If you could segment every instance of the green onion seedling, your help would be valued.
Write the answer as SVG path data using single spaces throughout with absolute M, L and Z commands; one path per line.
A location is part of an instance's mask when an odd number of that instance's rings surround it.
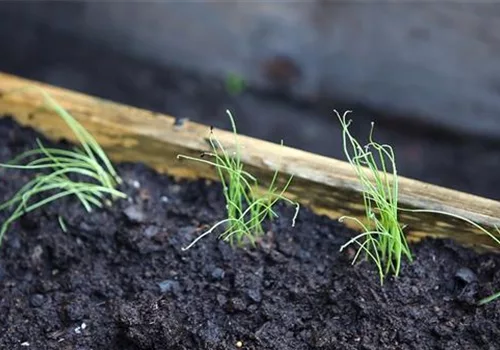
M 62 231 L 65 233 L 67 232 L 67 228 L 64 220 L 62 216 L 58 216 L 58 221 Z
M 102 207 L 103 203 L 112 203 L 107 197 L 108 195 L 111 199 L 126 198 L 126 194 L 117 190 L 116 186 L 122 182 L 116 171 L 100 146 L 90 133 L 46 92 L 41 90 L 47 107 L 54 111 L 63 119 L 73 132 L 79 141 L 81 148 L 69 150 L 45 147 L 40 140 L 36 140 L 37 148 L 24 152 L 5 164 L 0 164 L 1 167 L 15 169 L 35 171 L 46 171 L 37 175 L 27 183 L 9 200 L 0 205 L 0 210 L 4 210 L 14 207 L 12 213 L 4 222 L 0 228 L 0 245 L 6 232 L 11 224 L 25 214 L 64 197 L 74 195 L 88 212 L 92 212 L 92 207 Z M 64 231 L 65 224 L 59 218 L 59 223 Z M 74 175 L 83 180 L 75 180 Z
M 235 140 L 235 152 L 229 152 L 216 137 L 211 127 L 209 141 L 212 150 L 203 154 L 203 159 L 181 155 L 177 157 L 204 163 L 215 167 L 218 176 L 221 182 L 226 205 L 226 218 L 218 222 L 183 249 L 187 250 L 204 237 L 220 227 L 226 227 L 220 238 L 228 242 L 232 245 L 243 246 L 247 241 L 254 245 L 257 238 L 264 233 L 263 223 L 266 218 L 272 219 L 278 216 L 273 207 L 280 200 L 290 203 L 296 207 L 295 213 L 291 223 L 293 227 L 299 210 L 299 204 L 284 196 L 293 178 L 292 175 L 281 190 L 277 186 L 278 170 L 276 170 L 269 186 L 264 193 L 258 192 L 258 181 L 254 176 L 245 170 L 241 158 L 241 149 L 238 141 L 236 125 L 233 116 L 227 111 L 230 119 Z
M 355 221 L 362 228 L 363 232 L 352 239 L 342 246 L 341 250 L 354 243 L 359 247 L 353 261 L 354 265 L 361 253 L 374 262 L 378 271 L 381 284 L 387 275 L 391 273 L 397 277 L 400 273 L 402 257 L 405 257 L 412 262 L 412 255 L 403 231 L 403 227 L 398 221 L 398 182 L 394 151 L 389 145 L 376 143 L 373 138 L 373 122 L 369 138 L 369 142 L 363 146 L 350 134 L 349 129 L 351 121 L 347 121 L 345 116 L 352 111 L 347 111 L 342 116 L 335 110 L 342 127 L 343 145 L 345 155 L 352 166 L 361 184 L 366 218 L 366 224 L 353 217 L 341 217 L 341 221 L 347 219 Z
M 398 220 L 398 210 L 416 213 L 427 213 L 444 215 L 461 220 L 484 233 L 500 245 L 500 230 L 495 226 L 496 233 L 491 232 L 471 220 L 459 215 L 443 211 L 427 209 L 409 209 L 397 208 L 398 188 L 397 175 L 394 152 L 390 146 L 376 143 L 373 139 L 373 123 L 369 139 L 369 143 L 363 147 L 358 142 L 349 132 L 348 128 L 351 121 L 346 121 L 346 116 L 350 111 L 345 112 L 342 116 L 335 110 L 343 129 L 343 138 L 344 150 L 349 162 L 354 168 L 362 186 L 367 225 L 356 218 L 342 217 L 341 220 L 350 219 L 354 221 L 361 227 L 363 232 L 352 239 L 342 246 L 341 250 L 354 243 L 360 247 L 354 257 L 353 263 L 357 260 L 360 254 L 364 252 L 366 257 L 372 260 L 377 267 L 382 284 L 387 274 L 392 271 L 393 275 L 398 276 L 400 269 L 401 259 L 404 255 L 408 260 L 412 262 L 412 255 L 403 232 L 403 227 Z M 478 304 L 482 305 L 490 302 L 500 297 L 500 291 L 480 300 Z M 392 172 L 392 176 L 389 180 L 388 172 Z M 381 163 L 380 169 L 376 163 Z

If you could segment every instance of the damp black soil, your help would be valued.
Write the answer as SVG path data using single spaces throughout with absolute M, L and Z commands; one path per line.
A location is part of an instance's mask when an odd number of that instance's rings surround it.
M 233 249 L 213 236 L 205 238 L 187 252 L 180 249 L 199 234 L 205 225 L 210 225 L 223 217 L 223 201 L 218 184 L 203 182 L 176 182 L 139 164 L 120 164 L 118 168 L 124 180 L 123 190 L 129 195 L 129 200 L 117 202 L 115 206 L 88 214 L 74 201 L 66 200 L 29 214 L 11 227 L 0 251 L 0 349 L 211 349 L 359 349 L 500 349 L 500 302 L 477 308 L 475 301 L 500 287 L 500 258 L 492 255 L 480 255 L 447 241 L 428 240 L 414 246 L 416 262 L 405 266 L 398 281 L 390 280 L 381 288 L 374 269 L 366 263 L 351 266 L 352 250 L 339 254 L 339 248 L 353 233 L 337 222 L 302 209 L 295 228 L 290 227 L 293 208 L 279 207 L 280 219 L 269 226 L 267 236 L 254 249 Z M 0 121 L 0 161 L 5 161 L 34 144 L 35 132 L 20 127 L 7 118 Z M 1 169 L 0 174 L 0 198 L 4 201 L 27 180 L 27 174 Z M 58 221 L 59 216 L 65 220 L 68 232 L 63 232 Z

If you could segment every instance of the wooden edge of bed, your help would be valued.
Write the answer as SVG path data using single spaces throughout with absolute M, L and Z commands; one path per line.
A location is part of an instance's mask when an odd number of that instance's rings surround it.
M 201 152 L 209 150 L 207 139 L 209 132 L 208 126 L 189 121 L 177 126 L 173 117 L 116 103 L 79 93 L 6 74 L 0 73 L 0 114 L 10 116 L 22 125 L 31 127 L 53 140 L 64 138 L 70 141 L 76 141 L 73 135 L 61 119 L 54 112 L 43 107 L 43 100 L 40 91 L 31 87 L 38 86 L 43 88 L 77 119 L 98 141 L 114 162 L 141 162 L 161 172 L 180 178 L 206 178 L 216 180 L 215 172 L 207 166 L 197 162 L 176 159 L 178 154 L 199 156 Z M 275 170 L 279 168 L 283 182 L 293 173 L 294 179 L 287 193 L 319 214 L 323 214 L 335 219 L 342 215 L 353 216 L 363 220 L 364 212 L 359 184 L 351 165 L 346 162 L 240 135 L 238 139 L 242 149 L 242 159 L 250 171 L 257 176 L 264 186 L 269 182 Z M 466 217 L 492 231 L 500 222 L 500 202 L 405 178 L 399 177 L 399 205 L 406 208 L 439 210 Z M 407 227 L 405 231 L 412 242 L 425 237 L 451 238 L 464 245 L 496 250 L 498 246 L 491 238 L 465 222 L 445 215 L 401 211 L 400 218 Z M 228 150 L 235 149 L 234 133 L 216 129 L 216 136 Z

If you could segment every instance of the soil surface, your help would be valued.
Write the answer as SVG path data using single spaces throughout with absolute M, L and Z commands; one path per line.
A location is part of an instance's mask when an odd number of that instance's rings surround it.
M 354 233 L 337 222 L 302 208 L 295 228 L 289 227 L 294 208 L 279 207 L 280 218 L 268 226 L 267 234 L 255 249 L 234 249 L 210 235 L 186 252 L 181 249 L 194 239 L 205 226 L 222 219 L 224 204 L 219 184 L 204 182 L 176 182 L 139 164 L 120 164 L 118 168 L 124 180 L 123 190 L 130 196 L 112 207 L 87 214 L 76 201 L 69 198 L 26 215 L 9 230 L 0 250 L 0 349 L 95 349 L 124 350 L 131 349 L 419 349 L 500 349 L 500 301 L 479 308 L 474 302 L 500 287 L 500 256 L 477 254 L 447 241 L 427 240 L 414 246 L 415 262 L 410 265 L 405 264 L 398 280 L 389 279 L 382 288 L 373 267 L 365 262 L 351 267 L 352 250 L 339 253 L 339 247 Z M 0 124 L 0 161 L 4 162 L 33 145 L 36 134 L 31 130 L 20 127 L 9 119 L 1 119 Z M 7 200 L 27 179 L 28 174 L 0 168 L 0 200 Z M 59 215 L 65 220 L 68 232 L 64 233 L 58 222 Z M 4 220 L 7 213 L 1 212 L 0 220 Z

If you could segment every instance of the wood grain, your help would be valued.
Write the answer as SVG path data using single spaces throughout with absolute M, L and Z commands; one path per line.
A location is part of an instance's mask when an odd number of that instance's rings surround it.
M 0 73 L 0 114 L 12 116 L 19 124 L 32 127 L 54 141 L 63 138 L 72 141 L 76 141 L 66 126 L 54 112 L 44 109 L 40 92 L 26 87 L 36 85 L 45 89 L 92 133 L 115 162 L 141 162 L 161 172 L 180 178 L 202 178 L 216 179 L 214 171 L 201 163 L 176 159 L 178 154 L 197 156 L 208 149 L 207 137 L 210 127 L 191 122 L 176 127 L 173 117 L 127 106 L 90 96 Z M 318 213 L 335 219 L 342 215 L 349 215 L 363 219 L 362 200 L 359 183 L 349 163 L 240 135 L 238 140 L 243 150 L 242 159 L 250 171 L 257 176 L 263 185 L 267 184 L 276 168 L 281 171 L 283 180 L 292 173 L 295 177 L 289 189 L 289 194 Z M 439 210 L 463 216 L 478 223 L 491 231 L 495 225 L 500 225 L 500 203 L 495 201 L 413 180 L 399 177 L 400 206 L 407 208 Z M 461 244 L 489 249 L 498 249 L 493 240 L 470 225 L 445 215 L 421 213 L 401 212 L 401 221 L 408 226 L 406 230 L 410 240 L 415 241 L 427 236 L 453 238 Z M 235 141 L 233 133 L 222 130 L 215 130 L 218 138 L 229 150 L 234 149 Z

